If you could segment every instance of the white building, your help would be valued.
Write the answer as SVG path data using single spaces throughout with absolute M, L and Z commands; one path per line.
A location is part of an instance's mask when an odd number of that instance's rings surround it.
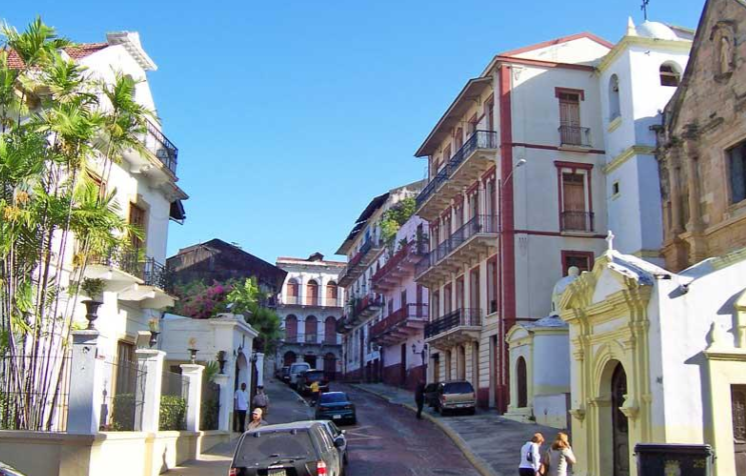
M 340 322 L 338 329 L 343 335 L 343 377 L 348 380 L 381 381 L 383 372 L 380 351 L 370 338 L 370 329 L 375 319 L 380 317 L 385 305 L 383 297 L 373 289 L 372 279 L 379 267 L 378 261 L 385 248 L 381 238 L 380 221 L 387 210 L 406 199 L 412 199 L 422 190 L 423 182 L 421 181 L 393 189 L 373 199 L 356 221 L 352 230 L 340 247 L 336 254 L 347 255 L 347 263 L 339 277 L 339 285 L 344 288 L 347 300 L 345 304 L 344 317 Z
M 277 350 L 275 364 L 279 367 L 297 362 L 307 362 L 314 368 L 325 370 L 329 378 L 334 379 L 337 373 L 341 372 L 341 338 L 337 333 L 337 325 L 342 315 L 344 303 L 344 289 L 338 285 L 339 276 L 345 266 L 344 262 L 324 260 L 324 255 L 315 252 L 308 258 L 279 257 L 276 262 L 277 267 L 287 272 L 277 311 L 281 318 L 284 337 Z

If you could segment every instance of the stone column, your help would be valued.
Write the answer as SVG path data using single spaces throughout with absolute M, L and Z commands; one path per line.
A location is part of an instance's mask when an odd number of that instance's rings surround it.
M 98 360 L 99 332 L 95 330 L 81 330 L 73 332 L 73 348 L 71 362 L 71 376 L 69 396 L 69 404 L 67 432 L 73 434 L 93 435 L 98 432 L 100 425 L 100 409 L 103 402 L 103 395 L 101 391 L 103 387 L 104 377 L 103 361 Z
M 195 432 L 200 431 L 201 403 L 202 385 L 202 377 L 204 366 L 195 364 L 181 364 L 182 375 L 186 377 L 189 383 L 187 401 L 186 430 Z
M 139 370 L 136 385 L 136 400 L 135 431 L 154 432 L 159 431 L 159 424 L 163 368 L 163 363 L 166 352 L 152 349 L 136 349 L 136 356 Z
M 230 432 L 231 430 L 231 415 L 233 407 L 233 394 L 231 386 L 229 384 L 229 375 L 225 374 L 218 374 L 213 381 L 220 386 L 220 403 L 218 423 L 218 430 Z

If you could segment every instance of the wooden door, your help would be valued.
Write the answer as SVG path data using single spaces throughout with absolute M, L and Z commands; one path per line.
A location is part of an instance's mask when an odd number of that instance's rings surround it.
M 433 364 L 432 362 L 433 370 L 433 382 L 436 383 L 440 382 L 440 361 L 439 354 L 435 354 L 433 357 Z
M 455 309 L 459 310 L 464 308 L 464 295 L 465 289 L 464 276 L 457 278 L 456 289 L 456 305 Z
M 731 387 L 732 414 L 733 424 L 733 434 L 736 472 L 736 476 L 746 476 L 746 385 L 735 385 Z
M 146 231 L 146 213 L 144 209 L 130 202 L 129 217 L 129 224 L 138 227 L 143 235 L 142 239 L 134 235 L 131 235 L 131 245 L 136 254 L 139 254 L 141 250 L 144 250 L 144 239 Z
M 580 119 L 580 99 L 578 94 L 566 93 L 560 94 L 560 122 L 561 140 L 563 144 L 578 145 L 582 144 L 581 138 Z
M 611 407 L 612 415 L 612 431 L 614 470 L 613 476 L 629 476 L 629 431 L 627 417 L 618 409 L 624 404 L 624 396 L 627 392 L 627 385 L 626 374 L 621 364 L 618 364 L 612 376 L 612 403 Z
M 577 173 L 563 173 L 563 203 L 564 219 L 563 230 L 586 230 L 585 197 L 585 175 Z
M 474 309 L 481 309 L 480 296 L 480 277 L 479 268 L 477 267 L 470 272 L 470 299 L 469 308 Z
M 444 294 L 443 298 L 444 302 L 444 315 L 449 314 L 452 310 L 452 287 L 449 283 L 444 289 Z

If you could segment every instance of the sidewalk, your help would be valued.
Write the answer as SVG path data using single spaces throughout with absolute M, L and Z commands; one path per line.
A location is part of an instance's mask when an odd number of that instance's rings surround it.
M 559 430 L 539 425 L 519 423 L 499 416 L 495 411 L 480 410 L 473 416 L 451 416 L 443 417 L 426 407 L 422 416 L 431 420 L 438 426 L 455 442 L 483 476 L 505 476 L 517 474 L 521 446 L 532 437 L 534 433 L 541 432 L 550 442 Z M 353 387 L 375 394 L 386 399 L 391 403 L 405 406 L 416 412 L 413 392 L 382 384 L 354 384 Z

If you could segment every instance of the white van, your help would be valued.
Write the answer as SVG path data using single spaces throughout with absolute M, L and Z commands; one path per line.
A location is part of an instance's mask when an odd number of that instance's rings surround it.
M 297 388 L 298 376 L 303 372 L 311 369 L 311 365 L 305 362 L 295 363 L 291 364 L 289 374 L 290 380 L 290 384 L 292 388 Z

